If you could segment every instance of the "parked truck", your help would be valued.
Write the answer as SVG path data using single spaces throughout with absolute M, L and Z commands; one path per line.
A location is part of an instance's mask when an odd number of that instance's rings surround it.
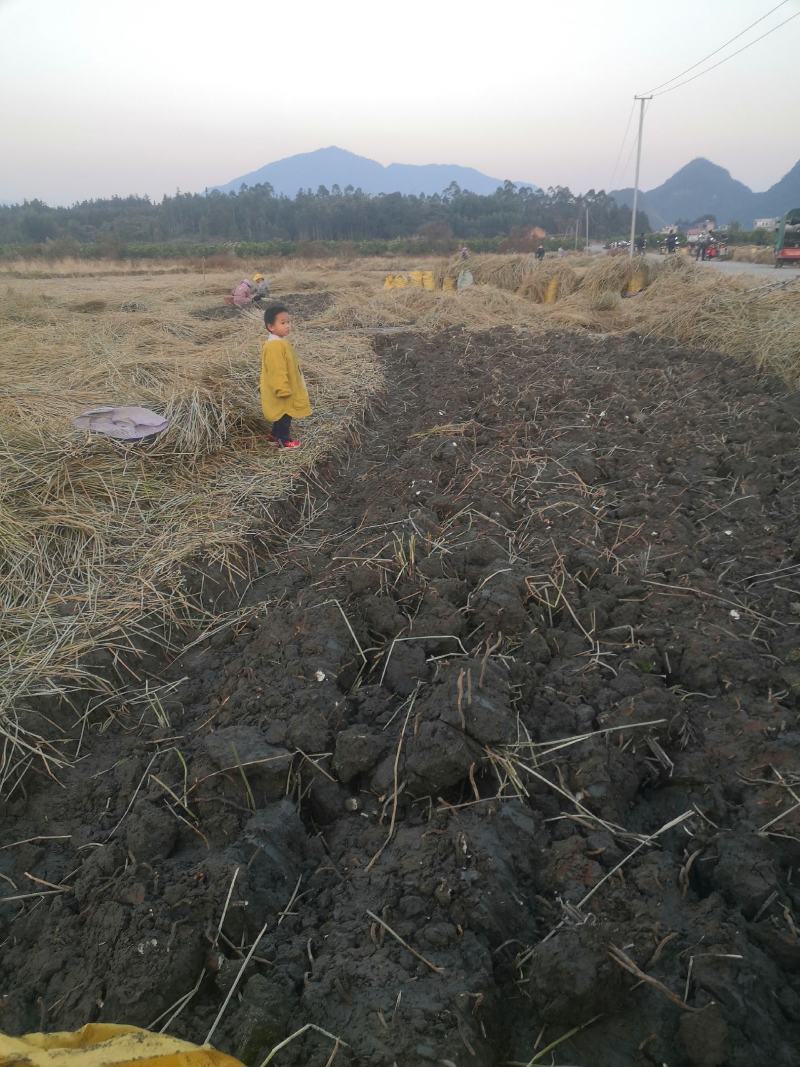
M 789 211 L 780 221 L 776 230 L 775 251 L 775 265 L 777 269 L 785 264 L 800 266 L 800 207 Z

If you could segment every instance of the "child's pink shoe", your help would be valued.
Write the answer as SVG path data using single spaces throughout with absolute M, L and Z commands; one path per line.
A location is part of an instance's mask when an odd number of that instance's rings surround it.
M 280 446 L 286 449 L 293 449 L 301 447 L 301 442 L 298 440 L 290 440 L 283 442 L 279 442 Z

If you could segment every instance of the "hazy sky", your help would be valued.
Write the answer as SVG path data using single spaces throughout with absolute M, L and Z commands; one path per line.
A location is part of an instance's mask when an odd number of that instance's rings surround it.
M 633 159 L 627 145 L 614 171 L 633 96 L 677 74 L 775 6 L 776 0 L 415 0 L 338 0 L 248 4 L 201 0 L 0 0 L 0 202 L 38 197 L 54 204 L 113 194 L 193 191 L 229 180 L 275 159 L 333 144 L 389 164 L 442 162 L 473 166 L 495 177 L 569 186 L 575 191 L 633 184 Z M 799 18 L 719 69 L 652 102 L 646 117 L 641 186 L 652 188 L 697 154 L 706 156 L 758 191 L 778 180 L 800 157 Z M 789 0 L 731 50 L 800 9 L 800 0 Z

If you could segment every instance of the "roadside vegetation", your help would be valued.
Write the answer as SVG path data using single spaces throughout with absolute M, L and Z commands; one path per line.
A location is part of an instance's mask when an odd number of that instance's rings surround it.
M 275 195 L 268 184 L 243 189 L 237 194 L 223 194 L 213 190 L 205 194 L 177 194 L 157 202 L 134 196 L 88 201 L 65 207 L 52 207 L 38 200 L 0 207 L 0 244 L 6 255 L 25 254 L 152 258 L 179 255 L 208 255 L 229 249 L 240 255 L 299 255 L 322 254 L 331 242 L 347 242 L 357 254 L 374 254 L 388 251 L 447 252 L 455 241 L 470 240 L 475 251 L 490 251 L 485 241 L 495 241 L 494 248 L 509 251 L 536 226 L 550 234 L 583 233 L 586 210 L 590 214 L 592 236 L 605 240 L 630 230 L 630 211 L 600 190 L 577 195 L 565 187 L 536 190 L 507 182 L 492 195 L 476 195 L 453 184 L 441 194 L 414 196 L 401 193 L 371 196 L 351 187 L 300 191 L 294 199 Z M 639 212 L 637 229 L 650 230 L 646 216 Z

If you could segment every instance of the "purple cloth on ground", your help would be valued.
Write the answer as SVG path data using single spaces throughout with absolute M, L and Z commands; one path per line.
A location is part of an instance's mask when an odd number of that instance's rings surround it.
M 162 432 L 169 427 L 169 420 L 146 408 L 134 406 L 122 406 L 118 407 L 101 407 L 85 412 L 71 420 L 76 428 L 101 433 L 116 439 L 125 440 L 136 440 Z

